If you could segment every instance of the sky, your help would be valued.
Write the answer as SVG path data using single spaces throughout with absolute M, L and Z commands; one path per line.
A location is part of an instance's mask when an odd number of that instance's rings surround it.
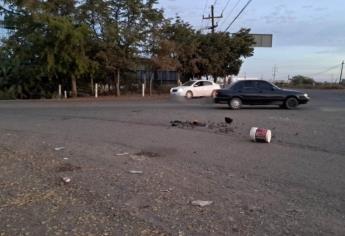
M 269 80 L 273 79 L 273 68 L 276 67 L 276 80 L 287 80 L 289 76 L 301 74 L 312 77 L 316 80 L 332 82 L 339 81 L 341 63 L 345 58 L 345 0 L 253 0 L 250 4 L 230 28 L 228 32 L 236 32 L 243 27 L 251 29 L 251 33 L 273 34 L 273 48 L 255 48 L 254 56 L 246 59 L 241 69 L 239 76 L 262 78 Z M 210 11 L 210 7 L 213 3 L 215 7 L 215 15 L 220 15 L 224 9 L 223 19 L 219 19 L 217 31 L 224 31 L 247 2 L 249 0 L 230 0 L 226 8 L 227 0 L 159 0 L 158 7 L 164 9 L 166 17 L 173 17 L 180 16 L 183 20 L 188 22 L 196 29 L 201 29 L 206 32 L 205 28 L 210 25 L 210 21 L 202 20 L 203 13 L 206 17 Z

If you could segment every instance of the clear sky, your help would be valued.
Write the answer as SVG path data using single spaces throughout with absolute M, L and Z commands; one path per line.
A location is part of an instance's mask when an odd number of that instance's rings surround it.
M 252 28 L 252 33 L 268 33 L 273 34 L 273 48 L 255 48 L 255 53 L 253 57 L 246 59 L 239 76 L 256 77 L 271 80 L 273 68 L 276 64 L 277 72 L 277 79 L 286 79 L 290 76 L 300 74 L 311 76 L 320 81 L 334 81 L 339 79 L 341 61 L 345 59 L 345 0 L 253 0 L 249 6 L 231 27 L 229 32 L 236 32 L 242 27 Z M 248 0 L 230 0 L 226 9 L 225 6 L 228 0 L 160 0 L 159 7 L 163 8 L 167 17 L 174 17 L 178 15 L 197 29 L 206 28 L 211 22 L 202 19 L 202 15 L 208 15 L 210 11 L 210 5 L 215 3 L 215 14 L 219 15 L 224 9 L 223 18 L 218 21 L 219 26 L 217 30 L 224 30 L 239 12 Z

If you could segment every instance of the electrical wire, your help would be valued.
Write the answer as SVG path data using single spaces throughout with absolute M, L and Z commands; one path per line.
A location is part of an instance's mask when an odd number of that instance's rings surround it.
M 223 14 L 227 8 L 231 0 L 228 0 L 223 9 L 221 13 L 222 16 Z
M 204 21 L 203 17 L 206 11 L 208 4 L 208 0 L 206 0 L 205 3 L 204 10 L 203 8 L 202 18 L 200 24 L 200 30 L 203 30 L 204 26 L 203 21 Z
M 340 67 L 341 65 L 342 64 L 338 64 L 336 65 L 331 67 L 323 71 L 312 74 L 309 76 L 314 76 L 318 75 L 323 74 L 330 71 Z
M 225 32 L 229 30 L 229 29 L 232 25 L 239 17 L 249 5 L 252 1 L 253 0 L 249 0 L 246 4 L 237 15 L 234 19 L 225 30 Z
M 224 22 L 223 20 L 220 26 L 223 26 L 224 24 L 230 17 L 233 12 L 241 1 L 242 0 L 238 0 L 233 7 L 226 18 L 225 18 Z

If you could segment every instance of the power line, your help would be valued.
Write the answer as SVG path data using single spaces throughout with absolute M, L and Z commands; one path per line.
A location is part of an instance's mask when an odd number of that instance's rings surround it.
M 216 5 L 218 0 L 215 0 L 213 4 L 215 6 Z
M 208 0 L 206 0 L 205 3 L 205 5 L 203 11 L 203 16 L 205 13 L 206 9 L 208 5 Z
M 228 20 L 233 12 L 241 1 L 242 0 L 238 0 L 233 7 L 226 18 L 225 19 L 221 24 L 221 26 Z
M 323 71 L 311 74 L 310 75 L 310 76 L 314 76 L 326 73 L 327 72 L 328 72 L 337 68 L 339 68 L 340 64 L 338 64 L 336 65 L 331 67 Z
M 249 5 L 252 1 L 253 0 L 249 0 L 246 4 L 241 10 L 238 14 L 234 19 L 225 30 L 225 31 L 229 31 L 228 30 L 232 25 L 239 17 Z
M 208 0 L 206 0 L 205 3 L 205 4 L 202 15 L 204 16 L 205 13 L 208 5 Z M 203 20 L 204 20 L 202 17 L 200 24 L 200 28 L 202 31 L 205 26 L 203 24 Z M 206 25 L 207 27 L 207 24 Z
M 224 12 L 228 6 L 230 2 L 230 0 L 228 0 L 223 9 L 221 13 L 222 16 Z

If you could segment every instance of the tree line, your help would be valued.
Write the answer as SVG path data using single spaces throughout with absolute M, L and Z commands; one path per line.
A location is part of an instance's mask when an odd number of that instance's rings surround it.
M 59 84 L 66 84 L 72 92 L 72 96 L 78 96 L 78 87 L 96 82 L 113 84 L 116 89 L 116 95 L 120 95 L 122 82 L 126 72 L 142 68 L 149 72 L 147 77 L 152 78 L 153 72 L 163 70 L 175 70 L 180 78 L 186 78 L 208 76 L 215 78 L 238 74 L 244 58 L 252 56 L 254 50 L 252 46 L 254 42 L 249 29 L 243 29 L 232 35 L 222 32 L 204 34 L 195 29 L 191 25 L 180 18 L 170 19 L 165 18 L 163 10 L 156 7 L 159 0 L 5 0 L 0 2 L 0 13 L 5 26 L 9 33 L 8 37 L 3 38 L 0 44 L 0 95 L 15 98 L 51 97 Z

